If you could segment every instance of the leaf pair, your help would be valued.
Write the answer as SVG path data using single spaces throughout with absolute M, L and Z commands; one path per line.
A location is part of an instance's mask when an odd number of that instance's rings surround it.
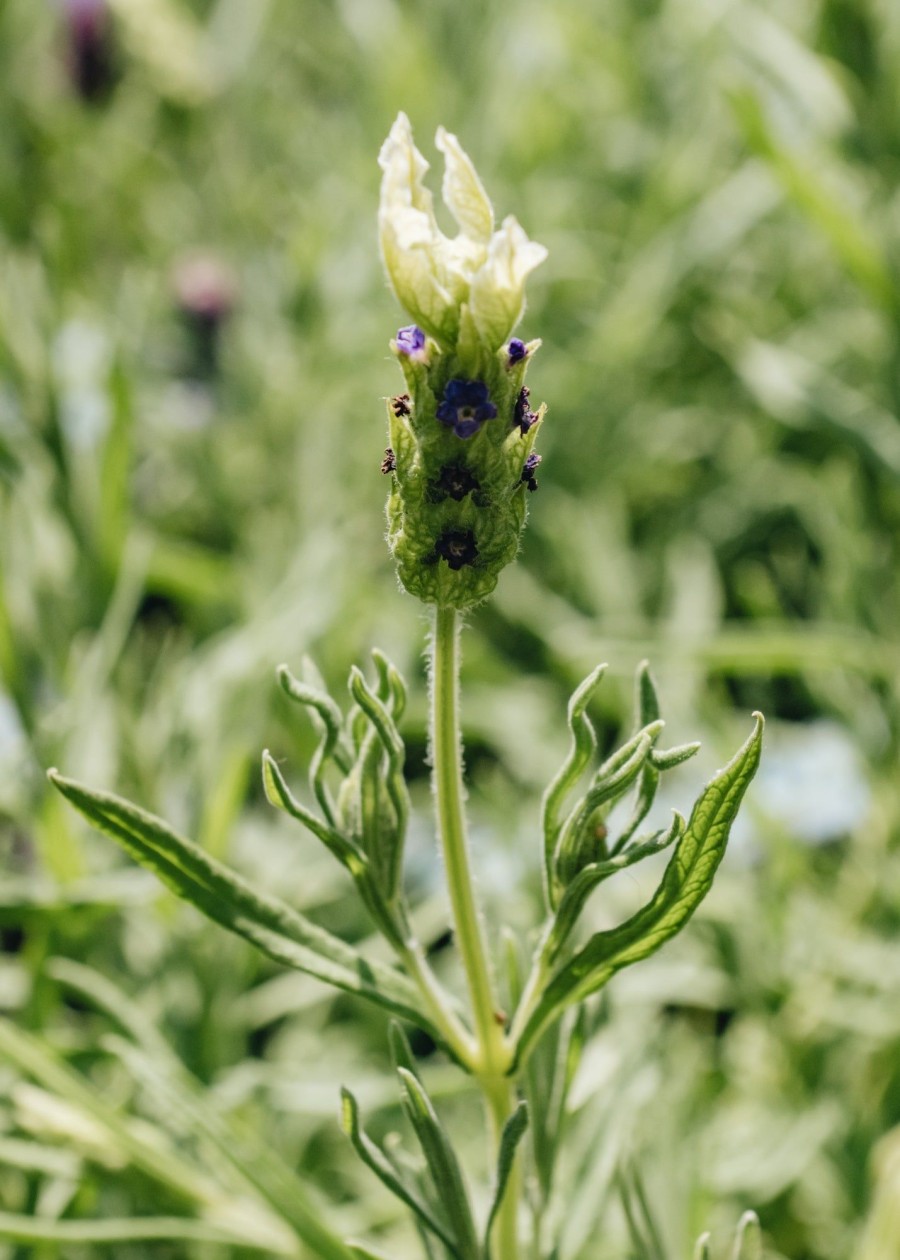
M 491 1231 L 506 1191 L 518 1146 L 528 1124 L 527 1105 L 521 1101 L 508 1120 L 501 1136 L 492 1202 L 483 1235 L 479 1238 L 462 1170 L 450 1140 L 421 1081 L 407 1040 L 398 1024 L 391 1025 L 392 1054 L 399 1080 L 402 1108 L 413 1129 L 424 1158 L 424 1174 L 416 1179 L 398 1158 L 373 1142 L 362 1127 L 357 1101 L 349 1089 L 342 1089 L 342 1124 L 358 1155 L 383 1184 L 412 1211 L 420 1228 L 440 1241 L 455 1260 L 489 1260 Z
M 378 928 L 397 947 L 403 948 L 407 934 L 402 895 L 402 860 L 409 813 L 409 798 L 403 773 L 405 750 L 397 725 L 406 701 L 405 685 L 399 673 L 380 652 L 372 653 L 379 679 L 374 691 L 356 667 L 351 670 L 349 688 L 354 704 L 346 718 L 325 690 L 296 680 L 285 665 L 278 670 L 279 681 L 289 697 L 307 709 L 320 731 L 320 741 L 310 766 L 310 787 L 322 813 L 320 818 L 294 797 L 270 752 L 263 753 L 263 779 L 269 801 L 302 823 L 326 846 L 350 873 Z M 332 797 L 326 777 L 334 770 L 343 777 L 337 800 Z

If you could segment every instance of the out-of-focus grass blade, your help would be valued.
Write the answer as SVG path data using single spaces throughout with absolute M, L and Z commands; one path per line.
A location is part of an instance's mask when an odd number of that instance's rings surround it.
M 54 1220 L 0 1212 L 0 1239 L 24 1244 L 45 1242 L 58 1245 L 105 1246 L 120 1243 L 169 1242 L 201 1242 L 271 1253 L 273 1249 L 272 1240 L 268 1238 L 259 1242 L 208 1223 L 185 1218 L 153 1217 L 95 1220 Z M 298 1251 L 282 1250 L 276 1254 L 298 1257 Z

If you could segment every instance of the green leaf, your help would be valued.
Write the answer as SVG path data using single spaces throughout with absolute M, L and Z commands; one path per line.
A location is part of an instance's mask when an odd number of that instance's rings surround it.
M 677 811 L 668 830 L 658 832 L 647 839 L 635 841 L 622 852 L 609 859 L 584 866 L 566 887 L 551 925 L 542 954 L 548 964 L 554 963 L 573 930 L 590 895 L 599 884 L 621 870 L 668 847 L 684 832 L 685 819 Z
M 748 1211 L 742 1217 L 739 1223 L 731 1260 L 762 1260 L 762 1245 L 761 1232 L 758 1218 L 754 1212 Z
M 350 675 L 350 690 L 353 697 L 374 727 L 387 756 L 387 768 L 384 781 L 395 817 L 394 827 L 386 834 L 382 831 L 368 848 L 370 856 L 383 875 L 383 892 L 389 901 L 395 898 L 400 887 L 403 850 L 410 809 L 409 796 L 404 777 L 405 747 L 392 716 L 382 702 L 370 689 L 361 672 L 354 665 Z
M 528 1107 L 526 1101 L 520 1101 L 504 1126 L 501 1136 L 498 1154 L 495 1188 L 485 1230 L 483 1249 L 484 1260 L 490 1260 L 490 1236 L 497 1215 L 501 1206 L 515 1159 L 518 1146 L 528 1127 L 529 1119 Z
M 308 828 L 356 878 L 363 873 L 367 864 L 366 857 L 353 842 L 344 837 L 334 826 L 324 823 L 293 796 L 277 764 L 268 750 L 264 750 L 262 757 L 263 781 L 266 797 L 272 805 L 284 811 Z
M 643 660 L 638 666 L 636 674 L 636 689 L 635 705 L 638 727 L 645 727 L 661 717 L 661 710 L 656 685 L 647 660 Z
M 557 883 L 566 887 L 586 863 L 597 859 L 594 815 L 602 808 L 604 817 L 617 801 L 626 794 L 641 772 L 654 743 L 665 725 L 660 719 L 640 731 L 601 765 L 590 785 L 589 790 L 573 809 L 565 823 L 559 843 L 556 865 Z M 605 856 L 605 848 L 599 851 Z
M 308 973 L 338 988 L 360 995 L 427 1030 L 439 1040 L 439 1033 L 422 1017 L 419 991 L 405 976 L 381 963 L 368 960 L 338 938 L 314 924 L 285 903 L 256 890 L 192 843 L 173 832 L 164 821 L 115 795 L 90 789 L 51 770 L 47 774 L 53 784 L 94 826 L 117 841 L 135 859 L 153 871 L 174 893 L 193 904 L 211 919 L 248 940 L 279 963 Z
M 565 798 L 586 768 L 596 748 L 596 732 L 585 711 L 607 668 L 606 664 L 601 664 L 584 680 L 572 695 L 568 708 L 568 721 L 572 738 L 570 750 L 561 768 L 545 792 L 542 803 L 542 826 L 544 834 L 544 854 L 545 888 L 549 905 L 554 906 L 556 901 L 554 860 L 561 827 L 560 815 Z
M 452 1229 L 456 1244 L 455 1251 L 461 1260 L 481 1260 L 470 1204 L 461 1169 L 449 1139 L 418 1077 L 401 1066 L 397 1071 L 401 1084 L 401 1096 L 404 1109 L 413 1127 L 423 1152 L 435 1190 Z
M 730 827 L 745 792 L 759 765 L 764 721 L 761 714 L 756 714 L 756 728 L 732 761 L 714 776 L 699 798 L 653 898 L 642 910 L 614 929 L 596 933 L 578 953 L 554 975 L 534 1005 L 521 1032 L 516 1049 L 517 1060 L 520 1064 L 545 1026 L 565 1008 L 597 991 L 619 970 L 652 954 L 682 928 L 707 894 L 726 847 Z
M 464 1260 L 459 1253 L 454 1236 L 415 1189 L 408 1184 L 378 1146 L 370 1139 L 361 1126 L 357 1100 L 347 1088 L 341 1088 L 341 1125 L 360 1158 L 391 1192 L 411 1209 L 422 1223 L 444 1243 L 458 1260 Z
M 325 691 L 300 682 L 294 677 L 286 665 L 280 665 L 277 671 L 277 677 L 284 691 L 290 698 L 308 709 L 321 735 L 320 742 L 310 763 L 309 774 L 310 785 L 322 811 L 329 823 L 334 826 L 336 821 L 333 802 L 324 777 L 329 762 L 333 761 L 343 773 L 348 773 L 353 760 L 344 744 L 343 735 L 343 715 L 335 702 Z

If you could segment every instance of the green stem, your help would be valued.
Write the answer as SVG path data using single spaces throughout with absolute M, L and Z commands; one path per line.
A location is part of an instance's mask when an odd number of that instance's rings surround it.
M 439 839 L 443 855 L 457 941 L 469 989 L 478 1044 L 472 1065 L 488 1108 L 496 1152 L 504 1125 L 515 1104 L 515 1090 L 506 1074 L 510 1064 L 510 1053 L 494 994 L 483 927 L 475 896 L 470 867 L 465 817 L 458 685 L 459 663 L 457 611 L 452 608 L 436 608 L 432 646 L 431 701 L 431 748 Z M 512 1177 L 497 1220 L 494 1247 L 495 1260 L 518 1260 L 517 1220 L 519 1196 L 518 1177 Z
M 477 1075 L 502 1075 L 505 1068 L 502 1030 L 497 1018 L 497 1006 L 494 999 L 482 923 L 475 897 L 469 861 L 464 804 L 458 695 L 458 672 L 459 668 L 457 612 L 454 608 L 438 607 L 435 616 L 432 669 L 432 720 L 431 745 L 439 838 L 443 855 L 457 941 L 470 993 L 478 1042 Z

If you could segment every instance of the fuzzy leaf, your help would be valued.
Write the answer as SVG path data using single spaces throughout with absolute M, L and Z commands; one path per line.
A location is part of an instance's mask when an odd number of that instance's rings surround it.
M 174 833 L 165 822 L 113 794 L 92 790 L 53 771 L 47 772 L 51 782 L 94 826 L 117 841 L 134 858 L 155 873 L 177 895 L 190 902 L 210 918 L 248 940 L 278 962 L 308 973 L 338 988 L 361 995 L 439 1036 L 422 1017 L 419 993 L 405 976 L 381 963 L 368 960 L 338 938 L 314 924 L 284 902 L 261 893 L 191 842 Z
M 754 732 L 732 760 L 713 777 L 700 796 L 654 896 L 642 910 L 614 929 L 597 933 L 549 982 L 526 1021 L 517 1045 L 517 1059 L 520 1063 L 547 1024 L 569 1005 L 582 1000 L 603 986 L 617 971 L 652 954 L 681 929 L 705 897 L 725 850 L 730 828 L 744 794 L 759 765 L 763 727 L 763 715 L 757 714 Z
M 455 1251 L 461 1260 L 480 1260 L 480 1256 L 471 1209 L 461 1170 L 449 1139 L 418 1077 L 401 1066 L 397 1071 L 400 1079 L 403 1105 L 421 1146 L 435 1189 L 453 1231 L 456 1244 Z
M 424 1226 L 435 1234 L 458 1260 L 464 1260 L 457 1248 L 454 1236 L 415 1189 L 402 1178 L 380 1148 L 370 1139 L 361 1126 L 357 1101 L 349 1090 L 341 1088 L 341 1124 L 360 1158 L 391 1192 L 412 1210 Z
M 596 735 L 592 724 L 585 711 L 608 666 L 601 664 L 579 685 L 569 701 L 568 720 L 572 738 L 571 746 L 563 765 L 545 792 L 542 804 L 542 824 L 544 835 L 545 884 L 549 903 L 554 905 L 554 858 L 561 828 L 560 814 L 565 798 L 586 768 L 596 748 Z
M 498 1154 L 495 1188 L 484 1235 L 483 1256 L 485 1260 L 490 1260 L 490 1238 L 493 1225 L 502 1203 L 514 1162 L 518 1146 L 528 1126 L 529 1118 L 527 1103 L 521 1100 L 504 1126 L 501 1136 Z

